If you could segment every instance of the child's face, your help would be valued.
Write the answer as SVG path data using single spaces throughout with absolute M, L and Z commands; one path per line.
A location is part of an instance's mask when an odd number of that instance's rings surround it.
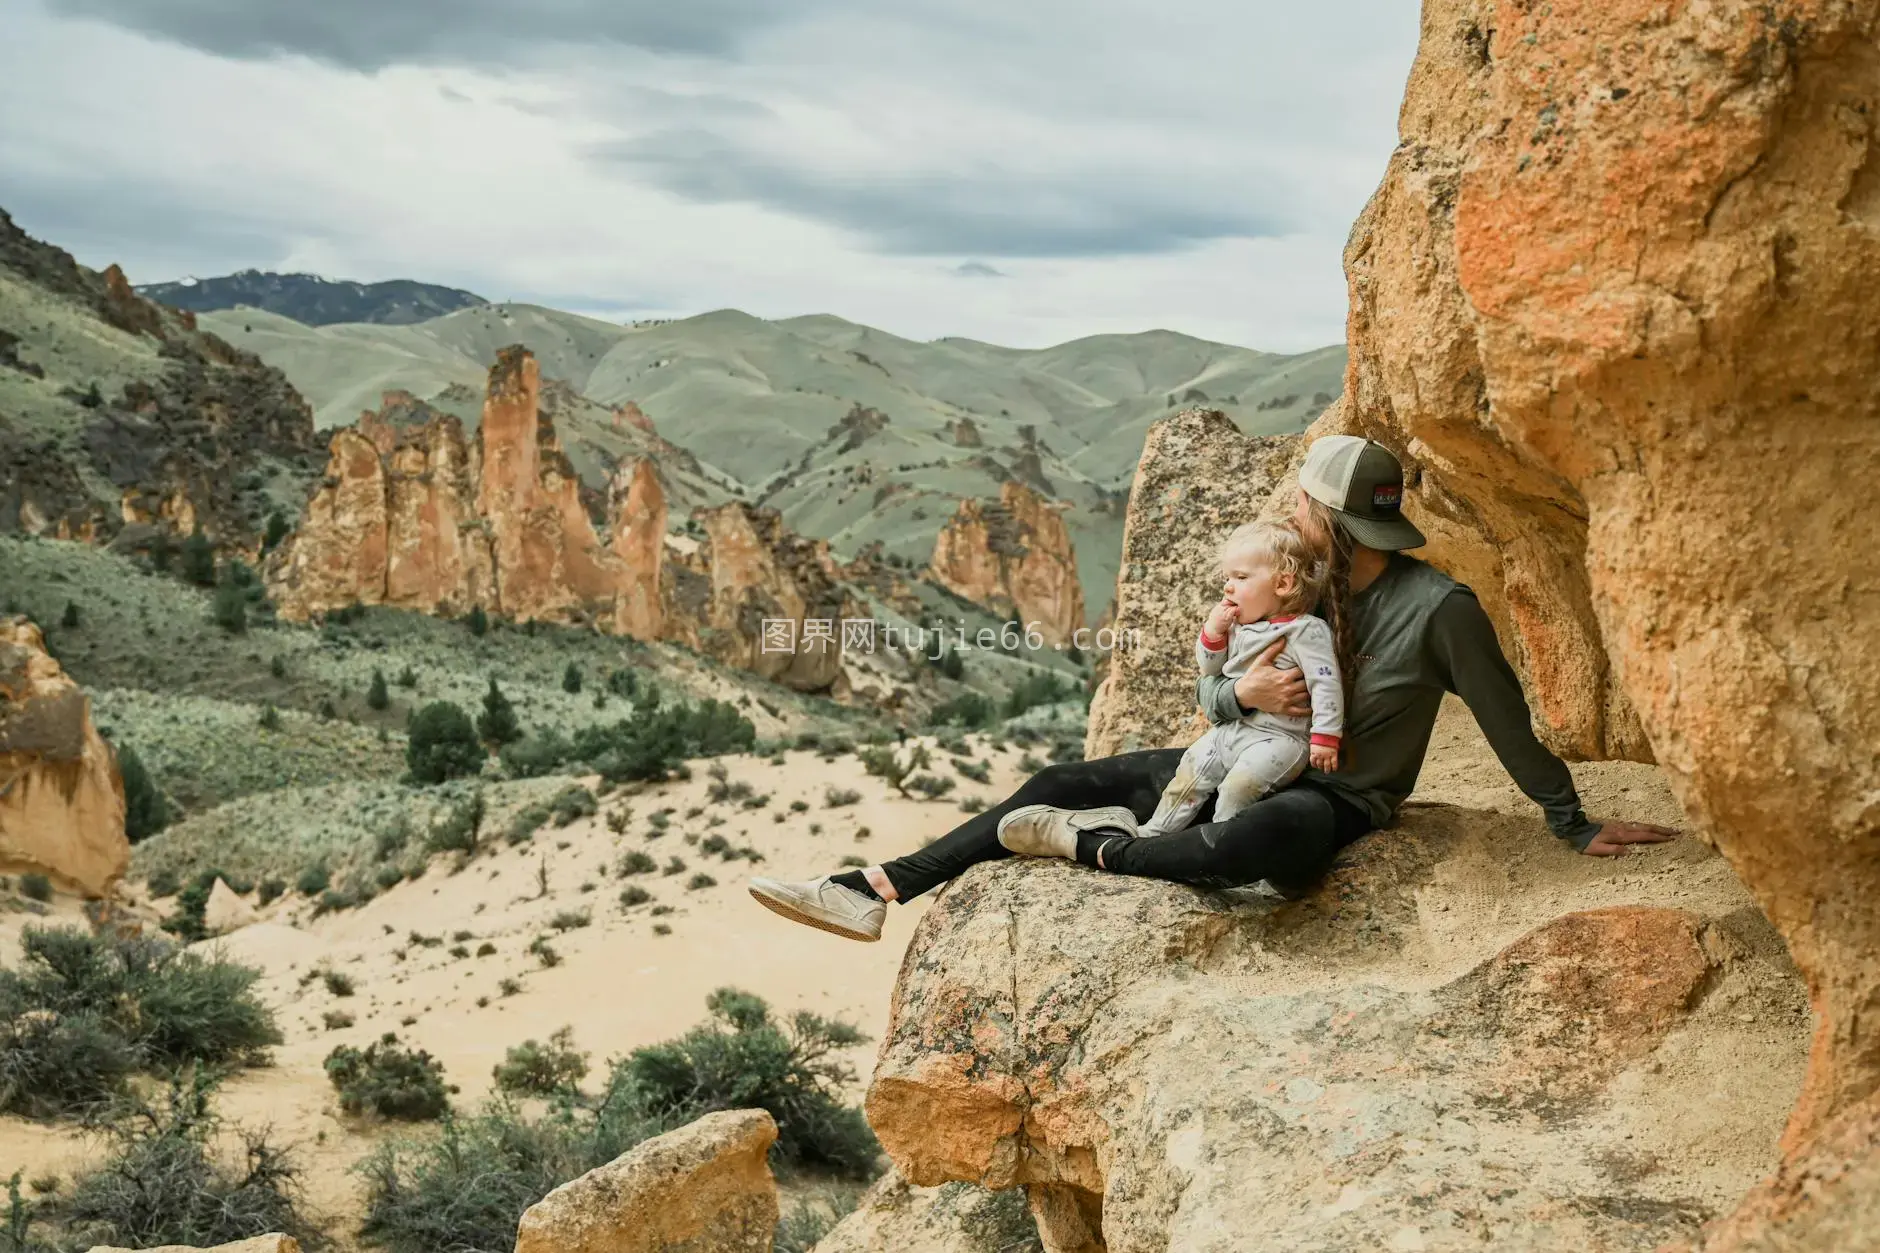
M 1272 616 L 1280 611 L 1284 600 L 1291 594 L 1291 576 L 1277 577 L 1267 563 L 1248 553 L 1229 553 L 1224 564 L 1224 580 L 1223 597 L 1237 606 L 1237 620 L 1241 625 L 1250 624 Z

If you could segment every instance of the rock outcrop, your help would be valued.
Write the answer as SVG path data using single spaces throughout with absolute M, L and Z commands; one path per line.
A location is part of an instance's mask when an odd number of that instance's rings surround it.
M 805 621 L 868 617 L 824 543 L 786 531 L 777 513 L 738 502 L 693 511 L 704 532 L 703 544 L 667 534 L 668 497 L 659 465 L 650 456 L 626 459 L 613 470 L 604 499 L 584 492 L 540 400 L 542 384 L 534 357 L 516 347 L 498 354 L 479 430 L 468 439 L 459 420 L 401 393 L 388 393 L 383 408 L 332 434 L 327 476 L 310 501 L 301 527 L 273 557 L 266 575 L 283 617 L 299 621 L 354 604 L 378 604 L 453 617 L 475 607 L 513 619 L 580 623 L 645 640 L 670 640 L 802 691 L 850 694 L 838 633 L 827 645 L 805 640 Z M 791 645 L 766 648 L 764 622 L 788 620 Z M 644 430 L 628 413 L 619 420 L 636 431 Z
M 523 1214 L 514 1253 L 768 1253 L 779 1215 L 777 1192 L 766 1156 L 778 1133 L 772 1117 L 761 1109 L 713 1113 L 676 1130 L 641 1143 L 616 1160 L 555 1189 Z
M 1864 487 L 1880 478 L 1880 342 L 1871 331 L 1872 294 L 1880 285 L 1880 97 L 1874 5 L 1817 2 L 1681 6 L 1577 2 L 1527 7 L 1441 0 L 1428 4 L 1400 121 L 1401 140 L 1347 247 L 1350 358 L 1344 397 L 1315 429 L 1365 432 L 1401 451 L 1409 468 L 1408 511 L 1433 535 L 1432 556 L 1474 584 L 1507 627 L 1549 738 L 1588 757 L 1656 755 L 1703 832 L 1731 861 L 1789 943 L 1812 988 L 1821 1031 L 1790 1146 L 1880 1090 L 1880 660 L 1879 516 Z
M 296 488 L 314 477 L 320 460 L 311 411 L 280 372 L 197 327 L 194 316 L 139 297 L 115 264 L 98 273 L 80 265 L 65 251 L 30 237 L 0 210 L 0 288 L 23 285 L 43 314 L 11 329 L 5 355 L 20 374 L 0 423 L 0 529 L 147 549 L 162 534 L 187 534 L 198 525 L 222 548 L 253 549 L 274 506 L 270 488 Z
M 218 876 L 213 883 L 203 909 L 203 929 L 209 936 L 221 936 L 251 925 L 259 921 L 259 915 L 253 906 Z
M 86 696 L 47 652 L 40 629 L 21 616 L 0 617 L 0 870 L 42 872 L 69 888 L 93 897 L 105 895 L 128 868 L 130 851 L 125 832 L 126 803 L 115 754 L 93 725 Z
M 1223 1252 L 1248 1248 L 1647 1249 L 1692 1235 L 1766 1168 L 1804 1059 L 1801 990 L 1774 937 L 1716 857 L 1694 846 L 1682 853 L 1681 873 L 1647 888 L 1580 876 L 1571 852 L 1488 884 L 1535 836 L 1531 822 L 1443 806 L 1415 811 L 1401 830 L 1355 844 L 1320 892 L 1294 905 L 1101 874 L 1061 862 L 1007 861 L 976 867 L 941 891 L 911 940 L 865 1107 L 872 1126 L 910 1184 L 963 1180 L 998 1189 L 1024 1186 L 1047 1250 Z M 1751 1067 L 1762 1085 L 1713 1096 L 1717 1075 Z M 1673 1112 L 1696 1104 L 1722 1117 L 1700 1125 Z M 1558 917 L 1563 891 L 1586 908 Z
M 1220 599 L 1216 556 L 1220 542 L 1234 527 L 1255 519 L 1269 502 L 1277 509 L 1283 504 L 1277 492 L 1301 446 L 1298 436 L 1246 437 L 1221 410 L 1190 409 L 1153 425 L 1147 434 L 1126 517 L 1113 617 L 1123 633 L 1108 659 L 1108 672 L 1092 700 L 1086 735 L 1087 759 L 1140 749 L 1187 745 L 1202 724 L 1197 722 L 1192 641 L 1209 607 Z
M 998 503 L 966 498 L 936 538 L 930 569 L 933 580 L 964 598 L 998 612 L 1014 615 L 1028 627 L 1033 624 L 1048 644 L 1059 647 L 1071 642 L 1073 632 L 1085 625 L 1083 595 L 1069 532 L 1058 508 L 1020 482 L 1004 482 Z

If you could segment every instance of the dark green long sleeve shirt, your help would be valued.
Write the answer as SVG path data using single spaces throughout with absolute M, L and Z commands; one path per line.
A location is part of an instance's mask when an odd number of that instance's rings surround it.
M 1341 769 L 1330 773 L 1308 770 L 1304 777 L 1365 809 L 1379 826 L 1386 825 L 1416 784 L 1444 692 L 1454 692 L 1466 702 L 1499 760 L 1522 791 L 1543 809 L 1552 832 L 1583 850 L 1599 829 L 1585 815 L 1567 766 L 1535 738 L 1524 693 L 1479 602 L 1469 589 L 1414 558 L 1395 553 L 1381 576 L 1353 598 L 1353 623 L 1359 660 L 1351 705 L 1347 711 Z M 1247 715 L 1234 696 L 1232 678 L 1204 675 L 1196 695 L 1211 722 L 1233 721 Z

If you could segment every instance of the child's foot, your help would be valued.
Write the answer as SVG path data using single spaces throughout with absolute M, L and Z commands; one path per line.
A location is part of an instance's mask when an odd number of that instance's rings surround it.
M 1000 844 L 1014 854 L 1041 857 L 1048 856 L 1075 860 L 1078 832 L 1098 830 L 1118 830 L 1133 837 L 1137 832 L 1137 823 L 1131 810 L 1121 806 L 1077 810 L 1045 805 L 1030 805 L 1015 809 L 1000 820 L 997 831 Z
M 832 881 L 829 875 L 806 881 L 786 882 L 760 877 L 751 878 L 748 887 L 751 895 L 762 905 L 783 917 L 847 938 L 863 941 L 879 940 L 886 913 L 885 903 Z

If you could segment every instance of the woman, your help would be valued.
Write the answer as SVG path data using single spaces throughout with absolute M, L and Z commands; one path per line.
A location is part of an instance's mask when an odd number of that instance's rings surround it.
M 1341 848 L 1388 821 L 1415 785 L 1444 692 L 1461 695 L 1511 778 L 1543 809 L 1552 832 L 1589 856 L 1617 856 L 1627 845 L 1674 839 L 1676 831 L 1651 824 L 1587 820 L 1565 764 L 1535 739 L 1522 689 L 1472 591 L 1401 551 L 1422 545 L 1425 537 L 1401 514 L 1402 466 L 1384 446 L 1350 435 L 1315 440 L 1302 467 L 1295 519 L 1308 541 L 1329 555 L 1329 582 L 1321 613 L 1333 627 L 1344 672 L 1352 677 L 1343 767 L 1333 774 L 1308 769 L 1296 783 L 1222 822 L 1204 821 L 1156 839 L 1137 836 L 1182 757 L 1181 749 L 1152 750 L 1044 768 L 1009 798 L 911 855 L 860 870 L 794 883 L 755 877 L 749 889 L 760 903 L 786 917 L 851 939 L 877 940 L 889 901 L 910 900 L 983 861 L 1015 854 L 1069 858 L 1096 869 L 1220 889 L 1267 881 L 1283 894 L 1297 894 L 1323 874 Z M 1197 700 L 1211 722 L 1219 723 L 1259 711 L 1296 716 L 1310 712 L 1302 675 L 1272 665 L 1277 645 L 1240 678 L 1203 677 Z

